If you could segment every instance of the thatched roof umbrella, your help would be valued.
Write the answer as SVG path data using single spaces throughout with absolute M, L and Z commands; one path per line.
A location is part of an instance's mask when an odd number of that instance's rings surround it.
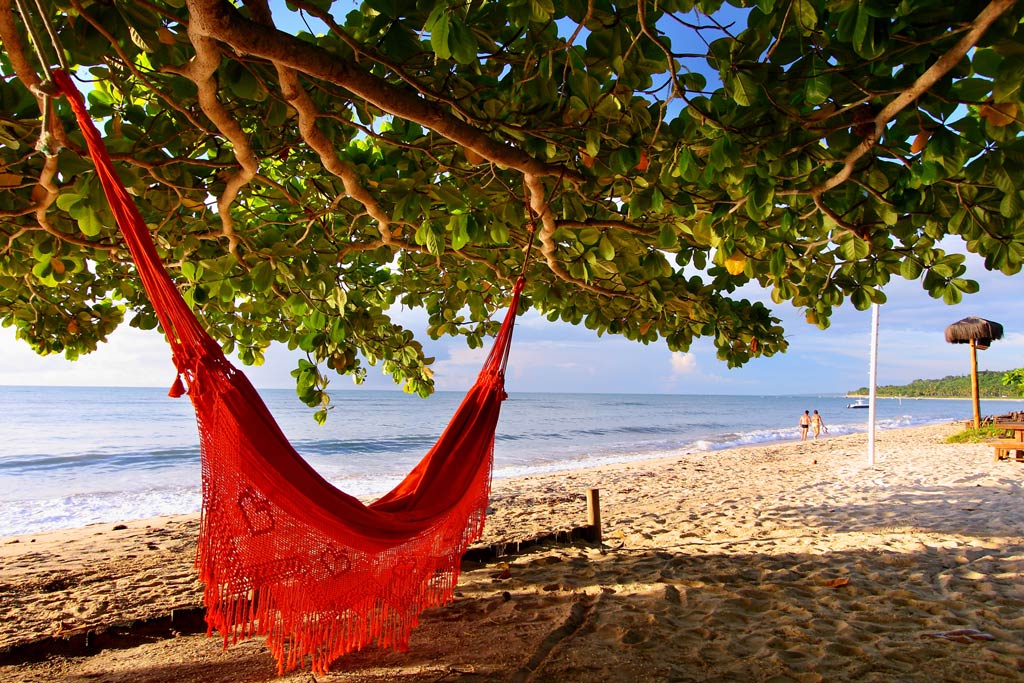
M 948 326 L 945 331 L 945 340 L 950 343 L 969 343 L 971 350 L 971 367 L 973 411 L 974 425 L 976 429 L 980 427 L 980 414 L 976 351 L 987 349 L 993 340 L 1001 339 L 1003 335 L 1003 326 L 999 323 L 976 317 L 968 317 Z

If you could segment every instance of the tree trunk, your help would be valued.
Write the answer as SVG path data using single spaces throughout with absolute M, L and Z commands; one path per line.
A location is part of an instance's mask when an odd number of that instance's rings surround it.
M 977 356 L 977 349 L 975 340 L 970 340 L 971 360 L 971 370 L 973 411 L 974 429 L 980 428 L 979 384 L 978 383 Z

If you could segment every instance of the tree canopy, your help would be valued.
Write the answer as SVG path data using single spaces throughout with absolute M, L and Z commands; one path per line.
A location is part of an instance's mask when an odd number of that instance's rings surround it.
M 528 280 L 522 305 L 559 320 L 683 351 L 698 337 L 709 337 L 730 366 L 786 350 L 784 331 L 767 306 L 737 296 L 737 287 L 753 281 L 824 328 L 834 308 L 847 301 L 861 310 L 885 299 L 881 288 L 894 276 L 919 280 L 932 295 L 953 304 L 977 288 L 960 255 L 938 244 L 952 234 L 991 269 L 1016 274 L 1024 260 L 1021 117 L 1023 2 L 992 0 L 986 4 L 927 0 L 643 0 L 368 0 L 359 5 L 325 0 L 46 0 L 0 0 L 0 321 L 40 352 L 77 356 L 93 349 L 122 321 L 147 329 L 157 324 L 114 226 L 66 103 L 45 97 L 45 68 L 64 61 L 83 89 L 117 166 L 180 289 L 224 347 L 250 364 L 275 340 L 309 353 L 294 373 L 304 401 L 320 406 L 327 369 L 361 376 L 376 362 L 414 393 L 431 391 L 430 363 L 417 339 L 388 315 L 396 304 L 426 309 L 430 336 L 461 335 L 478 347 L 521 270 Z

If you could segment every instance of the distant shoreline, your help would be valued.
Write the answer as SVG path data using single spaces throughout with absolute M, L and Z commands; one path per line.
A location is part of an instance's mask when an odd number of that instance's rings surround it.
M 971 401 L 972 397 L 948 396 L 906 396 L 908 395 L 886 396 L 876 395 L 876 399 L 937 400 L 958 400 Z M 984 396 L 980 396 L 979 400 L 1015 401 L 1024 403 L 1024 398 L 1018 397 Z M 863 399 L 867 399 L 869 395 L 853 394 L 845 394 L 843 398 Z

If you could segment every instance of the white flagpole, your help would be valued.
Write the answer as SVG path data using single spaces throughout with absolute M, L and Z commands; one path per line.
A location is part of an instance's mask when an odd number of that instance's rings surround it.
M 876 303 L 872 308 L 871 339 L 869 367 L 869 398 L 868 421 L 868 466 L 875 465 L 875 422 L 877 371 L 877 358 L 879 315 L 880 306 Z

